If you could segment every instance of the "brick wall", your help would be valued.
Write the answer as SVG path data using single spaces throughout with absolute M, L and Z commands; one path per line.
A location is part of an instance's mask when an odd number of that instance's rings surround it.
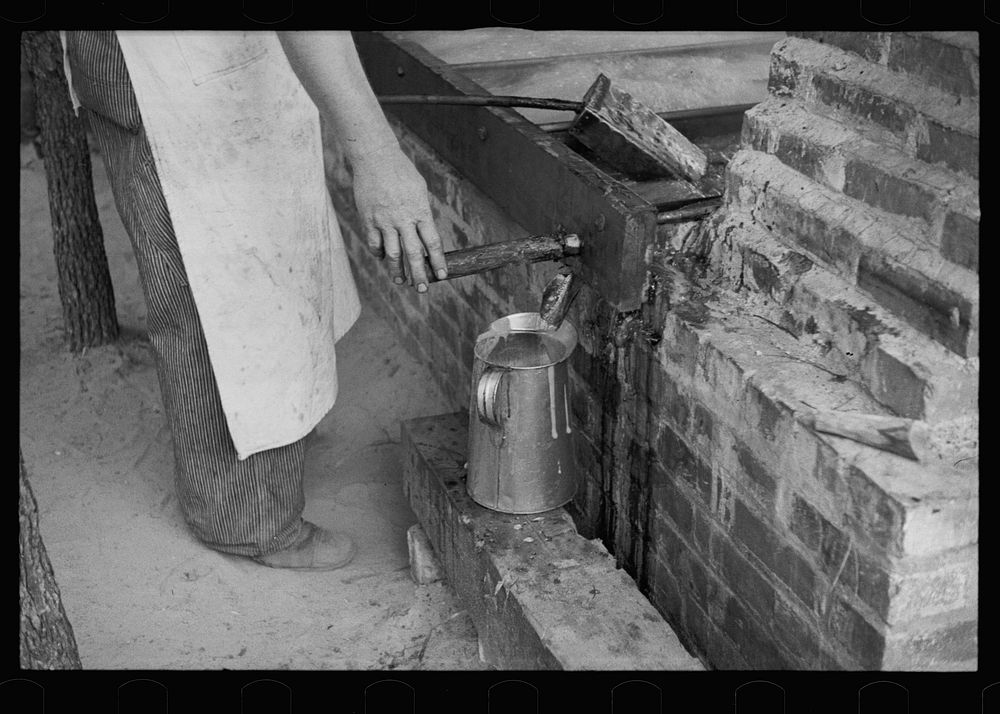
M 571 370 L 583 479 L 572 509 L 581 533 L 602 539 L 695 654 L 717 668 L 975 669 L 977 658 L 978 473 L 949 464 L 921 464 L 803 428 L 796 417 L 815 408 L 898 415 L 940 423 L 978 410 L 978 45 L 968 33 L 804 33 L 780 42 L 773 51 L 769 99 L 746 115 L 741 147 L 727 169 L 726 206 L 707 222 L 662 226 L 650 246 L 644 305 L 636 312 L 621 313 L 585 286 L 569 314 L 581 335 Z M 347 168 L 330 142 L 329 178 L 365 301 L 390 319 L 407 347 L 432 364 L 455 409 L 467 408 L 474 338 L 487 323 L 511 311 L 534 310 L 554 265 L 514 267 L 434 285 L 425 297 L 393 285 L 357 236 Z M 402 144 L 429 182 L 435 216 L 448 250 L 528 234 L 399 125 Z

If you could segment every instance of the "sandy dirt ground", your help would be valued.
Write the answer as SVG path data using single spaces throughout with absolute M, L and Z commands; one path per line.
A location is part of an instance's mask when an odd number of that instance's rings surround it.
M 144 336 L 145 310 L 129 242 L 116 213 L 100 156 L 93 156 L 95 185 L 123 333 L 120 343 L 71 356 L 64 347 L 43 167 L 30 144 L 22 144 L 20 174 L 20 442 L 39 507 L 41 530 L 86 669 L 482 669 L 473 624 L 445 582 L 419 586 L 410 579 L 405 532 L 416 521 L 402 494 L 399 420 L 452 411 L 429 377 L 427 366 L 414 361 L 396 342 L 388 326 L 367 309 L 338 347 L 341 390 L 337 405 L 317 429 L 307 449 L 306 517 L 322 525 L 350 531 L 360 546 L 356 560 L 346 568 L 328 573 L 299 573 L 270 569 L 204 548 L 187 531 L 174 494 L 171 437 L 162 408 L 152 351 Z

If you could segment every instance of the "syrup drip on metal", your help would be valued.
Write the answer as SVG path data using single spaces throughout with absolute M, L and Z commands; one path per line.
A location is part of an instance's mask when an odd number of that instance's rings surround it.
M 555 369 L 553 365 L 547 366 L 547 374 L 549 390 L 550 421 L 551 427 L 551 434 L 553 439 L 558 439 L 559 435 L 557 427 L 556 400 Z

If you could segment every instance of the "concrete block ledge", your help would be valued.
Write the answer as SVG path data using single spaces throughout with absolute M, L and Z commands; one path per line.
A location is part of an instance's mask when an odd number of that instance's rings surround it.
M 536 515 L 516 516 L 493 512 L 478 505 L 466 494 L 467 416 L 457 413 L 405 421 L 401 428 L 405 457 L 404 486 L 409 502 L 435 550 L 448 579 L 477 626 L 486 661 L 500 669 L 623 670 L 704 670 L 704 665 L 685 650 L 675 633 L 600 542 L 579 536 L 571 518 L 563 508 Z

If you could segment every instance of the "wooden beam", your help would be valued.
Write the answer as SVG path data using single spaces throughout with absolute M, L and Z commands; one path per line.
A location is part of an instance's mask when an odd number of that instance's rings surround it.
M 385 107 L 396 118 L 506 211 L 514 220 L 533 233 L 548 234 L 564 232 L 580 234 L 584 247 L 580 257 L 580 276 L 621 311 L 636 310 L 641 302 L 645 274 L 644 251 L 655 235 L 656 207 L 509 108 L 399 105 Z M 413 43 L 377 33 L 357 33 L 356 40 L 362 61 L 376 94 L 485 94 L 486 90 L 443 64 L 440 60 Z
M 564 62 L 587 60 L 632 59 L 689 56 L 724 56 L 728 51 L 749 49 L 769 53 L 774 44 L 786 35 L 782 32 L 775 33 L 760 33 L 760 36 L 745 37 L 714 42 L 705 42 L 659 47 L 646 47 L 548 56 L 544 57 L 454 63 L 448 64 L 451 68 L 467 72 L 508 68 L 524 69 L 534 66 L 552 66 Z

